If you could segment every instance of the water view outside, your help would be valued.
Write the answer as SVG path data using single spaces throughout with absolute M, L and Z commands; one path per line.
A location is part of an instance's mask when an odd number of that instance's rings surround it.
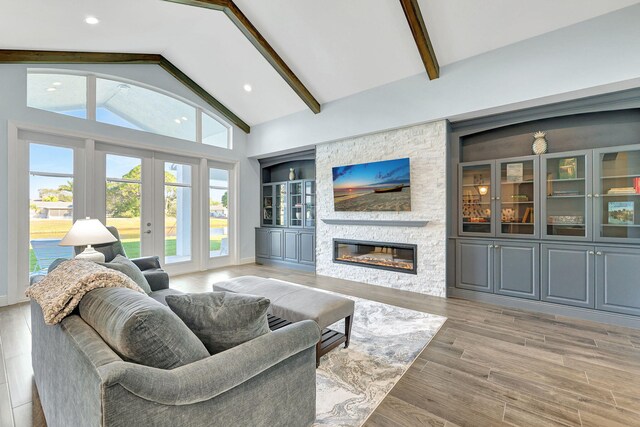
M 29 147 L 30 154 L 29 209 L 30 257 L 29 270 L 30 274 L 46 272 L 50 264 L 57 258 L 69 258 L 73 256 L 72 248 L 57 246 L 60 241 L 70 229 L 73 223 L 73 149 L 47 145 L 31 143 Z
M 229 255 L 228 222 L 228 205 L 229 201 L 228 197 L 229 175 L 229 171 L 215 168 L 209 168 L 209 220 L 210 228 L 209 232 L 210 248 L 210 258 Z

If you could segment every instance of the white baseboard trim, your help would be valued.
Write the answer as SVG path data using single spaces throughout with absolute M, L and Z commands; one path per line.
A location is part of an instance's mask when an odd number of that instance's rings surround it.
M 8 305 L 8 296 L 6 295 L 2 296 L 0 296 L 0 307 Z
M 255 262 L 255 257 L 246 257 L 248 258 L 243 258 L 239 261 L 238 265 L 250 264 L 254 264 Z

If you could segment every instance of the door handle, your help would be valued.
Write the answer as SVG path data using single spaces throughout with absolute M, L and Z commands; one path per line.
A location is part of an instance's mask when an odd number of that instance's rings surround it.
M 147 234 L 151 234 L 153 232 L 150 230 L 148 230 L 143 233 Z
M 494 245 L 495 250 L 496 249 L 499 249 L 500 247 L 500 245 Z
M 592 194 L 587 194 L 587 198 L 592 198 L 593 197 Z
M 593 251 L 588 251 L 588 254 L 593 255 L 594 255 L 595 252 Z
M 599 251 L 595 253 L 597 254 L 595 255 L 602 256 L 603 254 L 603 252 Z
M 601 196 L 598 194 L 594 194 L 594 197 L 598 198 Z

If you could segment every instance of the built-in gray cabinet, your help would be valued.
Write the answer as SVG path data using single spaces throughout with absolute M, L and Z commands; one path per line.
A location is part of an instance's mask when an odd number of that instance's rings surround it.
M 595 249 L 596 255 L 596 309 L 626 314 L 640 315 L 640 249 L 632 248 L 604 247 L 597 246 Z
M 278 263 L 284 262 L 293 266 L 299 265 L 313 267 L 315 264 L 315 234 L 313 231 L 304 229 L 283 229 L 271 227 L 256 228 L 256 263 L 261 264 Z
M 535 243 L 530 243 L 507 241 L 495 241 L 493 245 L 494 255 L 494 293 L 498 294 L 538 300 L 540 298 L 539 285 L 539 244 Z
M 299 258 L 298 262 L 302 264 L 315 265 L 315 233 L 304 231 L 300 231 L 298 243 L 299 247 Z
M 299 257 L 298 252 L 299 254 L 298 245 L 299 233 L 296 231 L 284 230 L 284 260 L 292 262 L 298 262 Z
M 457 241 L 456 254 L 457 280 L 456 284 L 458 288 L 539 300 L 539 244 L 535 243 L 504 241 L 466 240 L 462 239 Z
M 270 229 L 262 228 L 256 228 L 256 258 L 270 258 Z
M 456 257 L 457 281 L 456 286 L 459 288 L 484 292 L 493 292 L 493 242 L 481 240 L 458 240 L 456 247 Z
M 541 264 L 541 299 L 545 301 L 588 308 L 594 308 L 595 290 L 595 264 L 596 260 L 595 247 L 586 245 L 546 244 L 541 244 L 542 255 Z
M 270 239 L 269 237 L 270 252 L 269 257 L 273 259 L 279 259 L 283 258 L 283 230 L 270 230 L 269 233 Z

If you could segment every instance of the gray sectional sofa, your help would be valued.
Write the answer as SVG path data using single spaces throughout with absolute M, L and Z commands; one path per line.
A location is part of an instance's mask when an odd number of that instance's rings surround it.
M 32 301 L 32 360 L 35 380 L 46 419 L 49 427 L 65 426 L 136 426 L 308 426 L 314 423 L 316 398 L 315 346 L 320 335 L 317 325 L 311 321 L 300 322 L 264 335 L 225 351 L 171 370 L 158 369 L 125 361 L 110 348 L 96 331 L 77 314 L 72 314 L 55 326 L 45 326 L 41 308 Z M 178 291 L 155 288 L 150 296 L 162 303 L 165 296 Z

